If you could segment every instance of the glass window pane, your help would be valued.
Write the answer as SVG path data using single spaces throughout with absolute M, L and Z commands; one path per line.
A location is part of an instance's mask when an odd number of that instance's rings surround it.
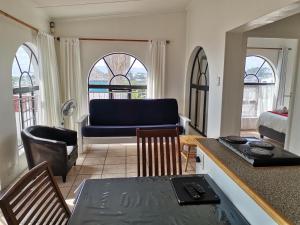
M 140 62 L 136 60 L 134 63 L 127 76 L 129 80 L 130 80 L 132 85 L 147 85 L 147 71 L 145 67 Z
M 246 73 L 244 80 L 245 83 L 275 83 L 275 75 L 271 65 L 268 61 L 258 56 L 248 56 L 247 58 L 246 56 L 245 75 Z
M 246 57 L 246 63 L 245 68 L 246 74 L 256 74 L 261 66 L 264 62 L 264 59 L 260 58 L 262 57 L 253 56 L 250 56 Z
M 108 85 L 110 81 L 113 77 L 109 71 L 109 70 L 103 59 L 101 59 L 101 60 L 97 62 L 91 71 L 90 74 L 89 80 L 89 84 L 100 85 Z
M 133 99 L 146 98 L 147 89 L 136 89 L 136 85 L 147 85 L 147 71 L 144 65 L 140 61 L 133 57 L 124 53 L 115 53 L 104 57 L 97 62 L 91 70 L 89 77 L 89 85 L 106 85 L 108 86 L 102 89 L 98 87 L 93 87 L 89 86 L 89 100 L 97 98 L 104 99 L 111 98 L 115 99 L 122 98 L 131 98 Z M 121 86 L 123 85 L 130 86 L 134 89 L 130 92 L 122 88 L 110 89 L 109 85 L 116 85 Z M 109 89 L 114 93 L 109 93 Z
M 112 85 L 130 85 L 129 81 L 128 80 L 125 76 L 116 76 L 112 79 L 111 84 Z
M 16 59 L 14 58 L 13 64 L 12 67 L 12 84 L 13 88 L 15 88 L 19 87 L 19 79 L 21 75 L 21 73 L 19 67 L 18 67 Z
M 273 70 L 270 65 L 270 64 L 266 62 L 259 71 L 257 75 L 258 79 L 259 77 L 260 83 L 275 83 L 275 78 Z
M 112 54 L 105 57 L 104 56 L 105 60 L 112 71 L 114 75 L 125 75 L 128 71 L 134 60 L 134 58 L 128 55 L 124 54 Z
M 259 81 L 257 77 L 253 75 L 247 75 L 244 79 L 244 83 L 258 83 Z
M 20 65 L 22 72 L 27 71 L 29 70 L 30 58 L 29 54 L 25 51 L 25 47 L 23 46 L 21 46 L 17 51 L 16 56 Z

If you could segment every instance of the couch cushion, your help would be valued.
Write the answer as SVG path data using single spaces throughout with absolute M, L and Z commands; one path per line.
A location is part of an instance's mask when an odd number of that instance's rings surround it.
M 179 129 L 179 133 L 182 134 L 183 132 L 183 127 L 178 125 L 168 124 L 166 125 L 154 125 L 134 126 L 87 126 L 82 128 L 82 133 L 84 137 L 113 137 L 132 136 L 136 136 L 136 130 L 137 128 L 146 129 L 173 129 L 178 127 Z
M 90 125 L 97 126 L 109 126 L 113 125 L 122 126 L 150 125 L 165 124 L 177 124 L 179 121 L 178 107 L 176 99 L 157 99 L 137 100 L 115 99 L 94 99 L 90 101 L 89 109 L 90 111 Z

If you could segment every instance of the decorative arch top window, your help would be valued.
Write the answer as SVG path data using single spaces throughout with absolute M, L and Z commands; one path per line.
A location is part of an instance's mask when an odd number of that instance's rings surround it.
M 13 96 L 14 108 L 16 119 L 18 146 L 22 148 L 22 143 L 20 135 L 21 130 L 29 126 L 36 125 L 38 120 L 38 105 L 39 97 L 38 99 L 39 84 L 39 80 L 38 61 L 36 56 L 34 52 L 30 46 L 26 44 L 22 44 L 18 49 L 14 58 L 12 66 L 12 78 Z
M 257 85 L 264 84 L 262 85 L 269 84 L 274 85 L 276 81 L 274 69 L 268 61 L 262 57 L 258 56 L 247 56 L 246 58 L 245 71 L 244 80 L 244 84 L 248 85 L 255 84 L 253 85 Z
M 147 82 L 147 70 L 145 66 L 136 58 L 128 54 L 124 53 L 112 53 L 98 60 L 93 66 L 90 71 L 88 81 L 88 86 L 89 100 L 94 99 L 142 99 L 146 98 Z
M 208 64 L 207 57 L 203 48 L 198 46 L 194 51 L 191 58 L 192 62 L 191 67 L 190 89 L 189 102 L 189 118 L 191 119 L 190 124 L 191 127 L 202 135 L 207 137 L 207 126 L 208 110 L 209 78 L 209 69 Z
M 249 118 L 257 119 L 261 113 L 267 111 L 272 110 L 273 106 L 276 78 L 275 70 L 271 64 L 267 59 L 257 55 L 247 56 L 246 59 L 244 79 L 244 90 L 242 112 L 242 118 Z M 257 124 L 254 121 L 253 124 Z

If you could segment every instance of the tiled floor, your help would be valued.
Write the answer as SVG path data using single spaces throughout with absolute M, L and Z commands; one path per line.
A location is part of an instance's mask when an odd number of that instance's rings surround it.
M 86 179 L 100 179 L 109 178 L 130 177 L 134 177 L 137 175 L 136 171 L 137 167 L 136 144 L 112 144 L 108 145 L 92 145 L 87 149 L 85 153 L 79 155 L 79 157 L 77 161 L 77 165 L 72 168 L 67 177 L 67 181 L 63 184 L 61 177 L 55 177 L 59 187 L 69 207 L 72 209 L 76 190 L 82 182 Z M 184 174 L 195 174 L 195 160 L 190 159 L 190 163 L 187 172 L 184 172 Z M 4 225 L 6 224 L 0 210 L 0 225 Z M 183 168 L 184 170 L 185 161 L 186 160 L 182 159 Z

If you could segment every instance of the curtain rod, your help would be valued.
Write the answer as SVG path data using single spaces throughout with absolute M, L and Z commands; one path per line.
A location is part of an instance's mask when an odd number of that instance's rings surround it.
M 275 48 L 261 47 L 247 47 L 247 49 L 254 49 L 269 50 L 281 50 L 284 48 Z M 288 50 L 292 50 L 292 48 L 288 48 Z
M 0 9 L 0 14 L 15 21 L 16 22 L 28 28 L 29 28 L 34 31 L 37 32 L 40 30 L 35 27 L 15 17 L 1 10 Z
M 106 38 L 84 38 L 82 37 L 78 39 L 81 41 L 112 41 L 129 42 L 148 42 L 152 40 L 140 39 L 122 39 Z M 60 37 L 56 37 L 56 40 L 60 41 Z M 165 42 L 168 44 L 171 42 L 168 40 Z

